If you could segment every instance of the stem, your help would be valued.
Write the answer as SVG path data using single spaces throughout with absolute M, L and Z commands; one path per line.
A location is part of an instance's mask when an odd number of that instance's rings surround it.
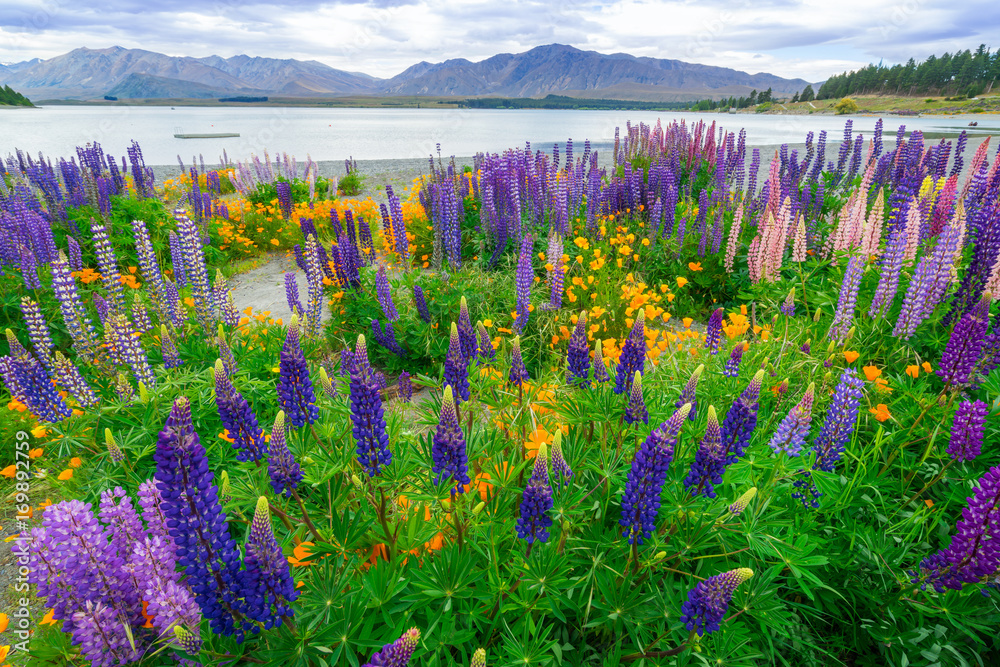
M 460 519 L 459 515 L 460 509 L 460 494 L 456 494 L 453 490 L 452 495 L 452 513 L 457 536 L 457 542 L 459 551 L 461 551 L 464 545 L 463 528 L 463 524 Z
M 317 442 L 324 451 L 331 459 L 335 458 L 331 450 L 319 435 L 313 423 L 309 425 L 311 431 Z
M 937 476 L 936 476 L 921 489 L 907 500 L 890 516 L 890 520 L 903 508 L 907 506 L 935 484 L 942 479 L 948 469 L 955 463 L 955 459 L 952 459 L 944 466 Z
M 292 496 L 297 502 L 299 506 L 305 523 L 308 528 L 317 542 L 323 541 L 310 518 L 303 502 L 296 489 L 291 489 Z

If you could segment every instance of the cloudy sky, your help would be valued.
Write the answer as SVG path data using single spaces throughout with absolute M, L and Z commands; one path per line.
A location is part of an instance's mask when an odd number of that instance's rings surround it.
M 317 60 L 337 68 L 388 78 L 420 60 L 435 62 L 450 58 L 482 59 L 501 52 L 520 52 L 541 44 L 560 43 L 605 53 L 626 52 L 634 55 L 676 59 L 818 81 L 834 73 L 879 60 L 894 62 L 986 44 L 999 49 L 1000 3 L 995 0 L 751 0 L 688 0 L 668 2 L 629 0 L 347 0 L 332 2 L 320 0 L 101 0 L 0 0 L 0 63 L 51 57 L 81 46 L 100 48 L 116 45 L 187 56 L 248 55 Z

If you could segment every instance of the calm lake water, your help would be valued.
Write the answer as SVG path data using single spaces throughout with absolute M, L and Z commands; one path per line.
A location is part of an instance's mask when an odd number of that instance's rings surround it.
M 498 152 L 530 141 L 537 148 L 551 149 L 552 144 L 572 138 L 581 151 L 585 138 L 603 146 L 613 141 L 615 126 L 624 127 L 626 121 L 653 123 L 659 118 L 665 123 L 675 119 L 717 121 L 727 130 L 747 129 L 748 145 L 764 146 L 803 142 L 808 131 L 828 130 L 829 140 L 840 143 L 845 117 L 706 114 L 675 112 L 536 110 L 329 109 L 273 107 L 113 107 L 55 106 L 38 109 L 0 111 L 0 155 L 5 156 L 16 148 L 53 157 L 73 155 L 76 145 L 99 141 L 107 153 L 120 157 L 133 138 L 141 145 L 147 164 L 175 164 L 179 153 L 188 164 L 194 155 L 203 155 L 206 162 L 217 162 L 224 149 L 232 159 L 243 159 L 253 154 L 286 152 L 302 160 L 308 155 L 316 160 L 420 158 L 435 153 L 438 142 L 444 155 L 469 156 L 481 151 Z M 900 124 L 923 131 L 928 138 L 955 137 L 963 128 L 976 135 L 1000 135 L 1000 116 L 973 115 L 949 117 L 887 117 L 884 122 L 886 134 L 892 134 Z M 174 133 L 205 133 L 238 132 L 240 138 L 176 139 Z M 855 130 L 870 136 L 876 117 L 853 117 Z M 967 128 L 971 119 L 978 122 L 977 128 Z M 971 136 L 970 147 L 980 143 Z

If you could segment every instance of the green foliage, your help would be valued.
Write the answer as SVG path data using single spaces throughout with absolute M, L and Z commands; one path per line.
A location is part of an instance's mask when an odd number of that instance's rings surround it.
M 858 112 L 859 108 L 856 102 L 852 98 L 845 97 L 838 101 L 833 107 L 838 115 L 854 113 Z
M 27 97 L 15 91 L 8 85 L 4 85 L 0 90 L 0 105 L 32 107 L 34 106 Z
M 355 196 L 361 194 L 364 189 L 364 183 L 365 177 L 356 171 L 352 170 L 347 174 L 339 179 L 337 183 L 337 189 L 341 195 L 348 196 Z

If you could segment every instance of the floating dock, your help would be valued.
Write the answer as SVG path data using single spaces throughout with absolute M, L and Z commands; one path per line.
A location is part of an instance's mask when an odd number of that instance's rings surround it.
M 227 138 L 240 137 L 240 133 L 175 133 L 173 136 L 180 139 L 197 139 L 220 138 Z

